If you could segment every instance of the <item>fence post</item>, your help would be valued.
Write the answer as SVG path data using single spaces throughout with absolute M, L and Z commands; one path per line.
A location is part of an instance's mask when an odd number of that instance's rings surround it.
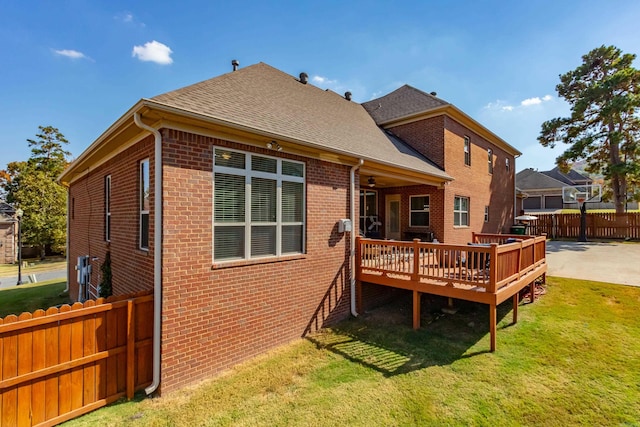
M 411 280 L 417 282 L 419 279 L 420 254 L 420 245 L 419 247 L 420 239 L 415 238 L 417 239 L 413 239 L 413 269 L 412 273 Z
M 135 382 L 134 371 L 135 347 L 135 316 L 134 301 L 130 298 L 127 302 L 127 365 L 126 374 L 127 378 L 126 382 L 127 394 L 127 399 L 132 399 L 134 395 Z
M 489 292 L 495 293 L 497 285 L 496 284 L 498 280 L 497 276 L 498 268 L 498 257 L 497 255 L 498 243 L 490 243 L 490 264 L 489 287 Z

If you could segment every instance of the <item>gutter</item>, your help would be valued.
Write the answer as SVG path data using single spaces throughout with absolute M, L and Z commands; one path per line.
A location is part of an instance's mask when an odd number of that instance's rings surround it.
M 151 132 L 155 137 L 154 160 L 154 192 L 155 196 L 154 205 L 154 312 L 153 317 L 154 321 L 153 346 L 153 378 L 152 383 L 145 389 L 145 393 L 149 395 L 156 391 L 160 383 L 161 343 L 162 280 L 161 274 L 162 264 L 162 153 L 162 138 L 160 132 L 156 129 L 143 123 L 139 113 L 135 111 L 134 116 L 134 121 L 137 126 L 142 129 Z
M 355 170 L 359 168 L 363 165 L 364 161 L 361 157 L 358 164 L 354 165 L 350 170 L 350 198 L 351 196 L 350 207 L 351 211 L 350 216 L 352 224 L 352 229 L 350 235 L 349 269 L 350 281 L 350 292 L 351 314 L 355 317 L 359 316 L 356 309 L 355 282 L 355 277 L 354 273 L 355 259 L 356 227 L 355 223 L 356 218 L 355 205 L 356 201 L 355 188 Z

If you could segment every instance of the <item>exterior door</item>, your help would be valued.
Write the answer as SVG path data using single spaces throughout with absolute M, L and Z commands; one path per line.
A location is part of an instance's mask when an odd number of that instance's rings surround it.
M 386 203 L 385 228 L 385 234 L 387 239 L 401 240 L 401 197 L 398 193 L 393 195 L 388 195 L 385 197 Z

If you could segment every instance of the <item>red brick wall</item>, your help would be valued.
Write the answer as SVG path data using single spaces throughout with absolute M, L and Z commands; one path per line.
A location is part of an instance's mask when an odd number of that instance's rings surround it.
M 76 301 L 78 297 L 78 286 L 75 268 L 78 256 L 87 255 L 98 258 L 91 262 L 93 270 L 91 280 L 93 284 L 99 284 L 100 270 L 107 250 L 111 252 L 112 261 L 113 289 L 115 296 L 153 288 L 153 235 L 150 236 L 150 250 L 146 252 L 138 249 L 138 225 L 139 221 L 138 180 L 139 161 L 149 157 L 150 167 L 150 176 L 153 177 L 153 136 L 146 139 L 116 156 L 78 180 L 73 182 L 69 189 L 70 210 L 69 215 L 69 259 L 70 297 Z M 106 175 L 111 175 L 111 218 L 112 230 L 110 244 L 104 240 L 105 211 L 104 204 L 104 180 Z M 153 207 L 153 185 L 151 185 L 151 203 Z M 151 231 L 153 228 L 153 215 L 150 215 Z
M 464 244 L 471 241 L 472 231 L 478 232 L 497 233 L 507 229 L 513 222 L 514 192 L 514 157 L 504 151 L 447 116 L 445 135 L 445 169 L 447 173 L 454 177 L 454 181 L 445 186 L 444 204 L 445 219 L 443 240 L 451 244 Z M 455 196 L 469 197 L 469 227 L 453 227 L 453 209 Z M 464 136 L 469 136 L 471 144 L 471 167 L 464 164 Z M 488 173 L 488 148 L 492 148 L 494 163 L 493 174 Z M 489 206 L 489 223 L 484 223 L 484 212 L 485 206 Z M 510 170 L 506 171 L 505 158 L 509 158 Z
M 17 256 L 16 252 L 17 244 L 17 228 L 14 222 L 4 222 L 0 224 L 0 264 L 13 263 L 17 261 Z
M 162 392 L 170 391 L 209 376 L 264 351 L 297 338 L 328 323 L 347 317 L 349 312 L 348 253 L 350 236 L 337 233 L 337 220 L 348 217 L 349 167 L 322 162 L 170 130 L 163 130 L 164 148 L 164 180 L 163 257 Z M 306 162 L 306 254 L 292 259 L 239 264 L 233 267 L 212 269 L 212 165 L 214 145 L 218 145 Z
M 405 232 L 423 232 L 432 231 L 437 239 L 441 241 L 444 233 L 444 220 L 443 216 L 444 204 L 444 190 L 433 186 L 421 185 L 414 186 L 386 188 L 379 192 L 379 220 L 383 225 L 383 229 L 386 224 L 386 205 L 385 196 L 399 194 L 401 197 L 401 227 L 402 239 L 405 239 Z M 429 195 L 429 213 L 430 225 L 428 228 L 422 227 L 410 227 L 410 197 L 415 195 Z
M 444 136 L 445 115 L 435 117 L 398 126 L 388 129 L 393 133 L 428 158 L 442 169 L 445 169 Z
M 448 116 L 444 115 L 394 127 L 390 130 L 443 169 L 455 180 L 445 186 L 445 190 L 434 191 L 437 196 L 431 203 L 430 217 L 436 238 L 442 242 L 463 244 L 471 240 L 471 231 L 493 233 L 507 231 L 513 222 L 515 163 L 514 157 L 478 135 Z M 453 227 L 453 205 L 455 196 L 470 197 L 470 227 Z M 464 161 L 463 141 L 465 135 L 470 137 L 471 147 L 471 166 L 465 166 Z M 403 230 L 408 227 L 408 197 L 403 196 Z M 487 148 L 493 149 L 494 165 L 494 174 L 488 174 Z M 489 206 L 489 223 L 484 222 L 484 206 Z M 399 193 L 406 194 L 405 190 L 389 189 L 386 194 Z M 505 169 L 505 158 L 509 158 L 510 172 Z M 384 216 L 384 201 L 381 201 L 381 211 Z

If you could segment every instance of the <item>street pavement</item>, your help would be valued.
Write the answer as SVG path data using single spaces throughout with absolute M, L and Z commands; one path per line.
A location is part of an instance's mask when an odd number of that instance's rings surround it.
M 49 280 L 58 279 L 66 279 L 66 270 L 62 269 L 63 270 L 58 270 L 35 273 L 36 278 L 37 282 L 41 282 Z M 17 285 L 18 276 L 14 276 L 12 277 L 0 277 L 0 289 L 13 287 Z M 22 283 L 26 284 L 30 283 L 29 278 L 29 274 L 22 274 Z
M 565 241 L 547 241 L 547 260 L 548 270 L 547 275 L 551 276 L 589 280 L 636 286 L 640 286 L 640 244 L 636 243 L 614 242 L 587 242 Z

